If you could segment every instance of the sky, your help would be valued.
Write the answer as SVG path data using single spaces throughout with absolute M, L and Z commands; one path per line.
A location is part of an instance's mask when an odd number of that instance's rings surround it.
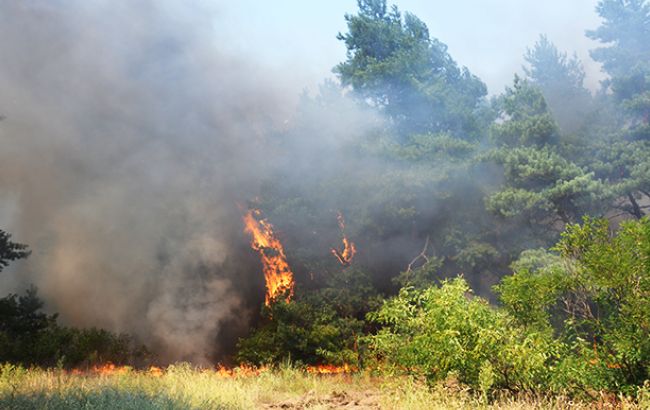
M 431 35 L 448 45 L 450 54 L 461 65 L 466 66 L 487 84 L 490 94 L 499 94 L 512 80 L 515 72 L 521 72 L 525 50 L 534 44 L 540 34 L 546 34 L 561 50 L 577 54 L 584 64 L 587 74 L 586 85 L 594 90 L 602 78 L 599 65 L 589 58 L 589 53 L 597 44 L 585 36 L 585 30 L 597 28 L 600 20 L 595 11 L 597 0 L 458 0 L 452 1 L 394 0 L 400 10 L 412 12 L 427 24 Z M 277 0 L 273 1 L 237 0 L 219 5 L 220 16 L 216 24 L 221 49 L 257 62 L 287 78 L 286 87 L 294 87 L 297 93 L 304 89 L 315 90 L 324 79 L 333 76 L 330 69 L 345 59 L 345 45 L 335 37 L 337 33 L 346 31 L 344 14 L 357 12 L 356 0 Z

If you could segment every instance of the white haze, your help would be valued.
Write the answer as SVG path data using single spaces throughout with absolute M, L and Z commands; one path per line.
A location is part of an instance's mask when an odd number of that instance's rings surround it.
M 284 96 L 265 75 L 261 67 L 219 52 L 219 33 L 214 31 L 215 10 L 195 2 L 186 6 L 166 1 L 3 1 L 0 6 L 0 113 L 6 118 L 0 122 L 0 211 L 3 227 L 33 248 L 35 254 L 3 278 L 2 294 L 35 282 L 49 309 L 59 312 L 64 323 L 130 332 L 153 346 L 164 359 L 206 361 L 225 320 L 246 319 L 235 281 L 243 279 L 223 266 L 229 253 L 242 239 L 237 203 L 255 194 L 258 175 L 264 172 L 264 130 L 271 129 L 286 116 Z

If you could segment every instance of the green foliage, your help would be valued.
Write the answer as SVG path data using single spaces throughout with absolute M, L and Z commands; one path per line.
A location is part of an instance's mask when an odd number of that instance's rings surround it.
M 529 220 L 547 227 L 553 225 L 557 219 L 565 223 L 579 221 L 582 215 L 590 211 L 596 214 L 602 213 L 612 194 L 608 187 L 595 177 L 593 173 L 589 173 L 562 157 L 551 147 L 536 148 L 530 147 L 503 149 L 495 151 L 490 155 L 492 159 L 504 167 L 504 185 L 503 189 L 490 195 L 485 202 L 489 210 L 500 215 L 508 217 L 522 214 Z
M 506 309 L 521 324 L 536 329 L 553 329 L 571 352 L 563 358 L 554 377 L 556 385 L 567 388 L 620 390 L 642 385 L 649 375 L 650 362 L 650 222 L 646 219 L 624 222 L 614 237 L 610 231 L 607 221 L 587 218 L 582 225 L 569 225 L 555 249 L 559 255 L 538 252 L 522 254 L 522 259 L 513 265 L 514 275 L 505 278 L 497 290 Z
M 9 262 L 28 257 L 31 252 L 27 249 L 27 245 L 16 243 L 11 241 L 11 235 L 3 230 L 0 230 L 0 272 L 8 266 Z
M 528 65 L 523 68 L 529 82 L 539 88 L 548 104 L 554 118 L 558 123 L 561 129 L 566 132 L 574 132 L 585 127 L 589 118 L 589 111 L 593 109 L 591 96 L 588 90 L 583 85 L 585 74 L 583 67 L 576 55 L 570 58 L 565 53 L 561 52 L 550 42 L 546 36 L 542 34 L 532 49 L 528 49 L 524 57 Z
M 608 224 L 605 220 L 586 219 L 583 225 L 570 225 L 556 248 L 562 256 L 571 262 L 568 270 L 572 283 L 569 294 L 564 296 L 568 318 L 568 325 L 574 325 L 575 336 L 586 339 L 590 336 L 598 346 L 600 366 L 607 366 L 617 377 L 617 384 L 640 384 L 649 377 L 650 363 L 650 221 L 646 218 L 637 222 L 623 222 L 616 236 L 612 237 Z
M 539 329 L 543 331 L 551 331 L 552 314 L 558 298 L 565 290 L 567 285 L 562 263 L 559 256 L 540 249 L 523 252 L 520 258 L 512 264 L 513 275 L 504 277 L 499 285 L 495 286 L 495 290 L 499 296 L 500 300 L 506 308 L 521 324 Z
M 472 295 L 468 286 L 461 277 L 423 290 L 403 288 L 398 296 L 389 300 L 376 312 L 369 314 L 369 319 L 383 326 L 378 333 L 366 338 L 370 351 L 379 358 L 405 371 L 425 376 L 430 382 L 455 377 L 460 382 L 478 390 L 491 391 L 498 389 L 531 390 L 548 385 L 550 376 L 548 364 L 555 356 L 556 345 L 545 333 L 525 331 L 506 314 L 492 307 L 483 299 Z
M 248 337 L 240 340 L 238 347 L 238 362 L 255 364 L 275 364 L 290 361 L 311 365 L 327 364 L 340 365 L 344 364 L 355 365 L 359 364 L 359 352 L 357 346 L 357 339 L 364 331 L 364 315 L 379 305 L 380 299 L 371 285 L 366 274 L 357 270 L 350 268 L 333 275 L 325 287 L 315 292 L 306 292 L 290 303 L 278 299 L 263 310 L 264 322 Z
M 636 120 L 632 127 L 637 137 L 647 139 L 650 135 L 648 123 L 650 116 L 650 52 L 650 5 L 644 0 L 602 0 L 598 3 L 597 10 L 604 22 L 595 30 L 586 32 L 589 37 L 608 45 L 592 51 L 592 58 L 603 64 L 603 68 L 610 76 L 610 80 L 603 85 L 610 88 L 623 106 Z
M 441 258 L 429 257 L 422 265 L 416 268 L 408 269 L 402 272 L 397 277 L 393 278 L 393 282 L 401 287 L 412 287 L 418 289 L 426 288 L 434 283 L 436 279 L 439 279 L 439 271 L 443 264 L 443 260 Z
M 353 351 L 355 335 L 361 331 L 362 323 L 356 319 L 336 317 L 334 309 L 320 306 L 320 309 L 308 302 L 296 301 L 289 303 L 282 301 L 277 301 L 270 306 L 265 313 L 266 321 L 249 338 L 241 339 L 238 345 L 238 362 L 256 364 L 277 364 L 288 360 L 304 364 L 338 364 L 349 363 L 356 364 L 358 361 L 357 352 Z
M 616 235 L 612 235 L 606 220 L 586 218 L 582 225 L 570 224 L 552 253 L 540 249 L 527 251 L 511 266 L 515 274 L 505 277 L 495 289 L 504 308 L 496 308 L 472 294 L 463 278 L 443 281 L 440 286 L 402 288 L 399 295 L 384 302 L 380 309 L 369 314 L 367 318 L 381 326 L 377 333 L 364 338 L 370 352 L 378 361 L 392 365 L 394 369 L 426 377 L 429 382 L 454 378 L 480 392 L 486 398 L 497 389 L 544 392 L 548 391 L 594 397 L 592 392 L 601 390 L 637 394 L 650 376 L 650 219 L 623 222 Z
M 505 145 L 510 147 L 531 146 L 541 146 L 557 142 L 558 136 L 558 130 L 557 125 L 550 112 L 541 90 L 515 75 L 513 87 L 507 87 L 505 93 L 497 99 L 496 103 L 501 121 L 493 125 L 491 129 L 491 138 L 498 145 Z
M 388 10 L 385 0 L 358 0 L 359 14 L 345 16 L 349 31 L 337 37 L 344 42 L 348 51 L 346 61 L 338 65 L 335 69 L 344 85 L 348 86 L 365 99 L 371 100 L 375 106 L 383 108 L 403 132 L 409 133 L 435 132 L 451 132 L 464 138 L 476 138 L 481 132 L 475 113 L 487 91 L 485 85 L 465 68 L 460 69 L 447 52 L 447 47 L 438 40 L 430 38 L 427 26 L 413 14 L 407 13 L 403 16 L 395 5 Z
M 602 25 L 596 29 L 587 32 L 587 36 L 593 39 L 609 45 L 608 47 L 602 47 L 592 51 L 592 58 L 602 63 L 605 70 L 612 76 L 625 75 L 640 62 L 649 60 L 650 54 L 650 44 L 649 40 L 650 30 L 650 7 L 645 0 L 600 0 L 596 9 L 600 17 L 604 20 Z
M 583 87 L 585 72 L 581 64 L 575 55 L 569 59 L 566 53 L 560 52 L 554 44 L 550 42 L 545 35 L 541 35 L 531 50 L 528 48 L 524 57 L 530 67 L 524 67 L 524 71 L 527 77 L 535 84 L 539 86 L 543 89 L 550 88 L 554 88 L 563 89 L 570 92 L 573 87 L 579 89 Z

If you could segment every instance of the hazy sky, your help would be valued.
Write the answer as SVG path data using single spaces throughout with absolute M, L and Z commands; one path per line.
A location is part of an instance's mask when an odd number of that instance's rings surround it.
M 504 86 L 510 83 L 515 72 L 520 72 L 526 48 L 532 46 L 540 34 L 545 33 L 562 51 L 576 52 L 583 61 L 588 75 L 587 84 L 590 88 L 596 87 L 601 77 L 600 68 L 589 57 L 588 50 L 595 47 L 595 43 L 584 36 L 585 30 L 597 27 L 600 21 L 595 11 L 597 0 L 464 0 L 447 1 L 395 0 L 400 10 L 413 12 L 428 25 L 431 35 L 446 43 L 453 58 L 483 79 L 492 94 L 501 92 Z M 331 75 L 331 68 L 345 58 L 345 47 L 341 41 L 336 40 L 336 33 L 347 31 L 343 14 L 357 12 L 356 0 L 277 0 L 273 1 L 239 0 L 223 3 L 217 29 L 223 43 L 219 45 L 229 51 L 250 56 L 275 70 L 289 73 L 287 87 L 306 88 L 312 89 L 325 78 Z

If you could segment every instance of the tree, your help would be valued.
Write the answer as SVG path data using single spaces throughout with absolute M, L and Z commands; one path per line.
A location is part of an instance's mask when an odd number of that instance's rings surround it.
M 591 172 L 572 161 L 563 150 L 563 139 L 540 90 L 526 81 L 515 77 L 514 86 L 506 89 L 506 93 L 497 100 L 501 120 L 494 124 L 491 130 L 491 138 L 498 147 L 486 156 L 501 166 L 504 172 L 502 188 L 488 195 L 486 201 L 487 208 L 494 213 L 503 217 L 519 216 L 545 230 L 552 229 L 559 230 L 566 224 L 579 221 L 584 214 L 602 215 L 606 210 L 608 201 L 613 197 L 612 190 Z
M 28 257 L 32 253 L 28 250 L 28 246 L 23 244 L 17 243 L 11 241 L 11 235 L 3 230 L 0 230 L 0 272 L 6 267 L 8 266 L 9 262 Z
M 524 66 L 525 74 L 529 82 L 540 89 L 561 129 L 567 132 L 574 132 L 584 126 L 591 108 L 591 95 L 584 85 L 585 72 L 576 55 L 570 58 L 564 52 L 560 52 L 554 44 L 550 42 L 545 35 L 541 35 L 533 47 L 528 49 L 524 57 L 529 66 Z
M 129 363 L 134 364 L 151 358 L 145 347 L 136 345 L 128 335 L 117 335 L 102 329 L 82 329 L 63 327 L 57 324 L 57 314 L 49 315 L 42 311 L 44 304 L 37 294 L 36 287 L 31 287 L 22 295 L 11 294 L 0 299 L 0 362 L 6 362 L 28 366 L 53 366 L 62 364 L 67 367 L 111 362 L 124 364 Z
M 597 11 L 604 21 L 599 28 L 587 32 L 587 36 L 608 45 L 591 51 L 592 59 L 602 63 L 604 71 L 609 74 L 610 79 L 604 83 L 605 88 L 610 89 L 632 116 L 632 122 L 631 126 L 637 138 L 650 138 L 650 5 L 644 0 L 602 0 L 598 3 Z
M 644 0 L 601 0 L 596 7 L 598 14 L 604 21 L 598 29 L 586 31 L 588 37 L 611 46 L 596 49 L 591 52 L 592 57 L 603 64 L 603 69 L 613 77 L 628 75 L 630 70 L 639 64 L 648 61 L 650 57 L 650 5 Z
M 611 207 L 612 211 L 617 210 L 623 212 L 613 215 L 618 216 L 627 214 L 637 219 L 641 219 L 646 213 L 648 206 L 643 203 L 650 198 L 650 142 L 643 140 L 629 140 L 621 137 L 620 132 L 601 140 L 595 140 L 585 149 L 581 151 L 580 161 L 600 180 L 605 181 L 611 191 L 614 201 Z
M 478 118 L 475 114 L 487 92 L 485 85 L 465 68 L 460 68 L 447 52 L 447 47 L 436 39 L 431 39 L 426 24 L 410 12 L 402 15 L 395 5 L 389 11 L 385 0 L 358 0 L 359 14 L 345 16 L 349 33 L 337 35 L 347 47 L 347 60 L 334 68 L 344 86 L 351 86 L 355 93 L 385 111 L 402 133 L 433 132 L 449 132 L 464 138 L 476 138 L 481 132 Z
M 575 164 L 562 157 L 551 147 L 538 148 L 523 147 L 494 152 L 492 158 L 504 167 L 504 188 L 488 196 L 486 203 L 488 209 L 503 217 L 510 217 L 521 215 L 531 222 L 540 225 L 543 229 L 562 228 L 557 223 L 566 224 L 579 221 L 582 216 L 590 213 L 603 214 L 607 201 L 612 196 L 606 186 L 591 173 L 585 171 Z
M 513 87 L 507 87 L 505 93 L 496 100 L 497 111 L 499 121 L 490 128 L 490 136 L 493 142 L 498 146 L 518 147 L 525 146 L 535 146 L 540 147 L 550 144 L 556 144 L 559 140 L 559 129 L 549 109 L 545 99 L 540 89 L 534 86 L 527 81 L 515 76 Z

